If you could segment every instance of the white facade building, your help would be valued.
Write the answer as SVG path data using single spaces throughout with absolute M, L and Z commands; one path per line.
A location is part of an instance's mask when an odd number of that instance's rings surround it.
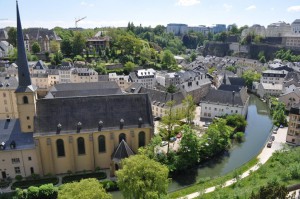
M 291 25 L 292 29 L 292 33 L 294 34 L 298 34 L 299 36 L 300 32 L 300 19 L 296 19 Z
M 137 71 L 129 73 L 129 78 L 131 82 L 140 83 L 146 88 L 151 88 L 152 90 L 155 86 L 156 80 L 156 71 L 153 69 L 142 69 Z

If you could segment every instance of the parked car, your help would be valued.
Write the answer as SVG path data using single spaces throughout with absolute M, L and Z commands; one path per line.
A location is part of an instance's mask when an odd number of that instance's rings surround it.
M 154 117 L 154 121 L 160 121 L 161 119 L 161 117 Z
M 170 142 L 175 142 L 177 138 L 175 137 L 171 137 L 170 140 Z
M 274 142 L 270 141 L 267 143 L 267 147 L 270 148 L 272 147 L 272 143 Z
M 202 126 L 206 127 L 210 127 L 208 126 L 212 123 L 208 122 L 204 122 L 206 123 Z
M 273 134 L 277 134 L 277 130 L 273 130 Z
M 274 141 L 275 140 L 275 136 L 271 136 L 270 139 L 270 141 Z
M 166 141 L 162 141 L 161 143 L 161 147 L 168 145 L 168 142 Z

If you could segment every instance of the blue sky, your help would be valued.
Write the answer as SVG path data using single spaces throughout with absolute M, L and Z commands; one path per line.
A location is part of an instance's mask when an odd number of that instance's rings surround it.
M 19 5 L 23 28 L 34 27 L 40 27 L 51 28 L 58 26 L 67 28 L 75 26 L 74 18 L 88 17 L 77 24 L 79 27 L 88 28 L 112 26 L 116 27 L 123 26 L 127 26 L 128 21 L 132 21 L 135 25 L 150 26 L 154 27 L 159 24 L 166 25 L 169 23 L 184 23 L 191 26 L 204 25 L 210 26 L 214 24 L 230 24 L 235 23 L 239 26 L 246 25 L 260 24 L 266 26 L 271 23 L 281 21 L 292 23 L 296 18 L 300 18 L 300 0 L 50 0 L 19 0 Z M 0 0 L 0 28 L 8 26 L 16 26 L 16 13 L 14 0 Z

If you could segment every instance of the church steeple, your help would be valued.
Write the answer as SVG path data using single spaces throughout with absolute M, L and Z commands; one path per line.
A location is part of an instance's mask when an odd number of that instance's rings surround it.
M 31 81 L 28 64 L 26 52 L 25 47 L 23 34 L 22 29 L 20 17 L 18 5 L 18 1 L 16 1 L 17 19 L 17 47 L 18 53 L 17 60 L 18 72 L 19 86 L 17 90 L 23 92 L 27 89 L 25 88 L 31 85 Z

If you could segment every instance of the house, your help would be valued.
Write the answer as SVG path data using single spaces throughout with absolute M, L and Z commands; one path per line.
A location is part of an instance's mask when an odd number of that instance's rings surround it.
M 289 120 L 288 129 L 286 138 L 286 142 L 293 145 L 299 146 L 300 144 L 300 123 L 299 125 L 300 117 L 300 104 L 296 104 L 290 109 L 289 116 L 290 119 Z
M 201 110 L 200 119 L 203 120 L 210 120 L 220 116 L 234 114 L 240 114 L 244 116 L 246 116 L 250 97 L 247 93 L 247 91 L 246 87 L 242 87 L 231 85 L 221 85 L 219 89 L 218 90 L 212 89 L 210 89 L 207 95 L 202 99 L 200 104 Z
M 300 19 L 296 19 L 291 25 L 293 35 L 294 34 L 298 34 L 299 36 L 300 32 Z
M 8 57 L 10 52 L 13 50 L 13 46 L 6 41 L 0 41 L 0 58 L 7 57 Z
M 90 49 L 90 53 L 92 53 L 94 49 L 97 54 L 101 49 L 106 49 L 104 48 L 109 47 L 110 38 L 107 36 L 103 37 L 96 37 L 88 38 L 86 41 L 86 45 L 87 49 Z
M 285 92 L 286 93 L 281 94 L 278 99 L 278 101 L 283 102 L 285 105 L 287 111 L 289 110 L 297 104 L 299 104 L 300 102 L 300 87 L 296 87 L 293 85 L 292 85 L 288 87 Z
M 141 83 L 144 87 L 153 89 L 155 87 L 156 79 L 156 72 L 155 70 L 150 68 L 151 69 L 141 69 L 134 72 L 130 72 L 129 77 L 130 82 Z
M 108 77 L 108 81 L 115 81 L 122 90 L 124 90 L 129 87 L 129 86 L 133 83 L 129 81 L 129 76 L 127 75 L 118 75 L 115 73 L 109 73 Z

